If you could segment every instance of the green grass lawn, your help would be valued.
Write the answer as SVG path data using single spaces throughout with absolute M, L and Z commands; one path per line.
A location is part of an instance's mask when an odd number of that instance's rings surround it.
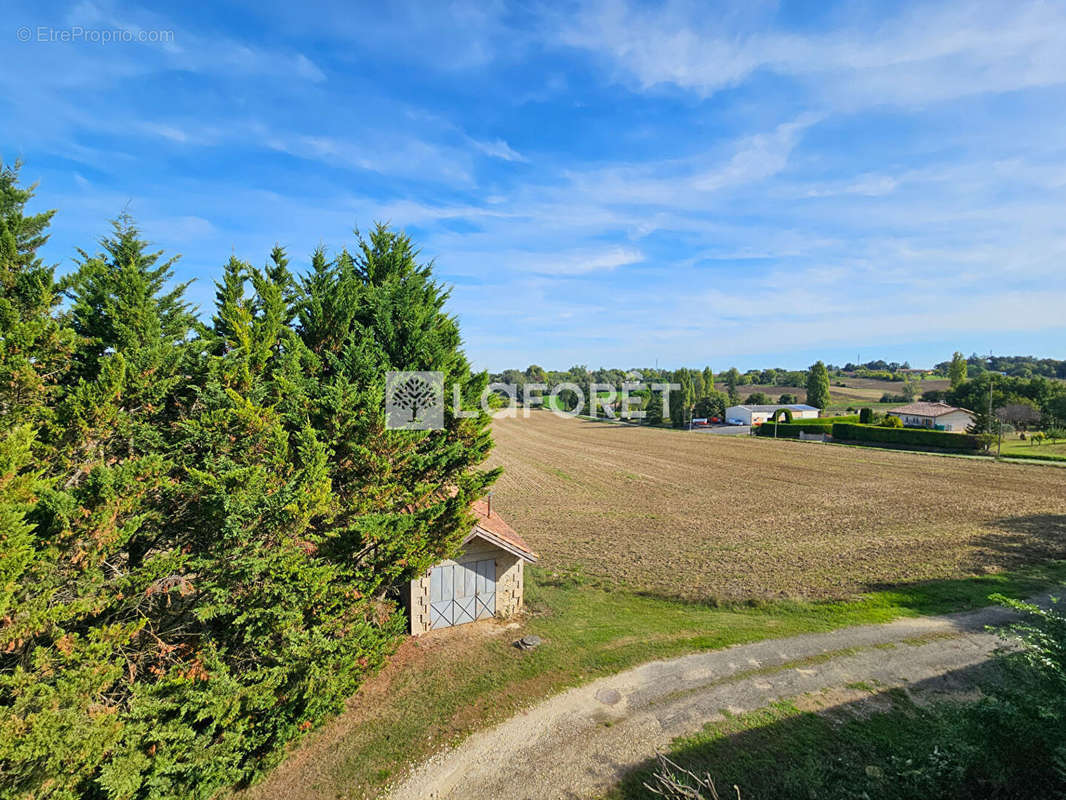
M 1033 444 L 1029 441 L 1023 441 L 1017 438 L 1013 438 L 1002 441 L 1002 456 L 1007 457 L 1035 458 L 1047 460 L 1057 460 L 1066 461 L 1066 441 L 1058 441 L 1054 443 Z
M 840 400 L 832 397 L 832 392 L 830 405 L 823 411 L 823 416 L 837 416 L 846 414 L 849 407 L 856 410 L 852 413 L 857 413 L 862 408 L 870 408 L 875 412 L 884 412 L 893 408 L 899 407 L 903 403 L 890 403 L 870 402 L 858 400 Z
M 984 606 L 994 591 L 1020 598 L 1066 582 L 1066 561 L 1020 572 L 902 586 L 843 602 L 808 603 L 784 602 L 717 608 L 600 587 L 577 576 L 562 576 L 531 568 L 527 573 L 526 601 L 530 613 L 519 628 L 490 633 L 480 625 L 458 628 L 406 642 L 391 665 L 356 696 L 349 711 L 306 743 L 306 750 L 294 756 L 292 771 L 284 764 L 270 779 L 247 794 L 266 798 L 284 792 L 291 797 L 374 797 L 410 765 L 476 730 L 506 719 L 525 706 L 559 691 L 648 661 L 769 638 Z M 518 651 L 511 642 L 528 632 L 544 638 L 544 645 L 532 651 Z
M 707 726 L 702 733 L 676 741 L 667 757 L 677 765 L 700 777 L 710 776 L 722 798 L 735 797 L 733 786 L 739 786 L 743 800 L 762 798 L 820 798 L 824 800 L 851 800 L 863 797 L 896 800 L 957 799 L 1005 795 L 981 792 L 996 775 L 981 775 L 980 751 L 971 742 L 981 734 L 969 709 L 949 702 L 919 708 L 900 690 L 878 695 L 876 713 L 858 702 L 820 713 L 785 702 Z M 610 796 L 614 800 L 650 800 L 655 796 L 644 785 L 652 781 L 654 768 L 651 763 L 631 773 Z

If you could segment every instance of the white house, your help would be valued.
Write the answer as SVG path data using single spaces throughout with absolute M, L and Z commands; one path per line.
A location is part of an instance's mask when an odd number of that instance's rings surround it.
M 917 402 L 889 410 L 888 415 L 898 417 L 906 427 L 917 427 L 948 431 L 963 432 L 974 423 L 973 412 L 938 402 Z
M 791 413 L 794 420 L 812 418 L 818 418 L 820 409 L 809 405 L 801 404 L 768 404 L 766 405 L 741 405 L 728 407 L 725 414 L 726 420 L 734 424 L 759 425 L 769 420 L 778 409 L 788 409 Z

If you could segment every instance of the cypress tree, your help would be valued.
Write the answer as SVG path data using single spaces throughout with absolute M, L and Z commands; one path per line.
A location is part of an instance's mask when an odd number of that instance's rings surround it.
M 823 362 L 819 360 L 809 370 L 806 384 L 807 392 L 807 404 L 823 410 L 828 407 L 831 401 L 830 396 L 830 382 L 827 369 Z
M 645 407 L 644 423 L 651 425 L 662 425 L 664 421 L 666 408 L 663 401 L 663 394 L 661 391 L 649 390 L 648 398 Z
M 951 360 L 948 373 L 951 389 L 956 389 L 967 379 L 968 373 L 968 364 L 964 355 L 960 351 L 955 351 Z
M 713 371 L 710 366 L 706 366 L 703 371 L 704 389 L 704 395 L 708 396 L 715 388 Z
M 75 273 L 64 281 L 70 309 L 56 313 L 54 284 L 30 281 L 47 289 L 31 314 L 20 275 L 52 273 L 31 258 L 45 227 L 20 223 L 22 194 L 7 204 L 0 297 L 6 343 L 29 321 L 45 331 L 20 367 L 41 365 L 55 343 L 57 372 L 37 374 L 35 411 L 18 420 L 9 400 L 0 417 L 0 742 L 5 791 L 22 796 L 203 798 L 252 778 L 278 760 L 284 744 L 335 711 L 397 643 L 404 621 L 390 590 L 455 551 L 472 524 L 470 509 L 498 474 L 480 467 L 491 446 L 487 415 L 458 416 L 448 407 L 442 431 L 394 431 L 385 429 L 384 374 L 391 369 L 439 370 L 458 391 L 462 410 L 475 410 L 488 376 L 470 371 L 455 318 L 444 309 L 448 296 L 407 236 L 380 226 L 332 260 L 317 251 L 309 275 L 296 282 L 279 247 L 262 270 L 231 257 L 216 288 L 216 307 L 209 326 L 196 322 L 174 277 L 175 260 L 149 250 L 131 219 L 120 217 L 96 256 L 83 253 Z M 0 367 L 13 369 L 15 351 L 0 351 Z
M 56 386 L 49 428 L 48 472 L 30 515 L 35 557 L 27 566 L 0 631 L 0 758 L 18 777 L 19 793 L 34 793 L 39 784 L 64 780 L 53 789 L 72 795 L 85 794 L 120 744 L 137 685 L 176 657 L 178 645 L 170 631 L 184 627 L 183 604 L 170 599 L 184 593 L 183 563 L 187 558 L 168 523 L 167 493 L 175 480 L 165 450 L 174 410 L 171 394 L 182 380 L 180 366 L 192 319 L 181 298 L 182 287 L 164 290 L 173 261 L 158 263 L 158 254 L 149 254 L 130 220 L 116 222 L 114 237 L 103 240 L 103 253 L 84 259 L 67 283 L 71 306 L 65 317 L 74 338 L 69 368 Z M 10 726 L 20 719 L 33 721 L 13 737 Z
M 676 428 L 686 427 L 691 419 L 691 413 L 694 401 L 693 383 L 690 371 L 684 367 L 674 372 L 672 381 L 680 386 L 671 392 L 669 400 L 670 404 L 670 416 L 672 425 Z
M 49 395 L 68 361 L 70 340 L 50 314 L 60 299 L 54 277 L 54 268 L 43 264 L 37 252 L 47 241 L 47 228 L 55 212 L 47 211 L 26 216 L 24 208 L 33 196 L 35 187 L 23 188 L 18 183 L 19 163 L 12 166 L 0 165 L 0 419 L 6 428 L 20 422 L 31 422 L 38 427 L 47 415 Z

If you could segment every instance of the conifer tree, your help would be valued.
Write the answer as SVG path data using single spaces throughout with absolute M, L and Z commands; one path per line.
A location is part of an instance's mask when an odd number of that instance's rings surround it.
M 404 621 L 390 592 L 440 558 L 452 555 L 471 526 L 470 501 L 482 496 L 498 473 L 480 467 L 491 446 L 487 415 L 457 416 L 449 406 L 442 431 L 386 430 L 383 400 L 386 370 L 405 369 L 442 371 L 464 410 L 476 409 L 488 376 L 471 374 L 455 319 L 444 309 L 448 295 L 407 237 L 380 226 L 332 260 L 317 251 L 309 274 L 297 284 L 279 247 L 262 270 L 232 256 L 222 271 L 210 326 L 196 322 L 174 277 L 175 260 L 150 251 L 130 218 L 120 217 L 96 256 L 85 254 L 64 285 L 70 309 L 58 314 L 49 283 L 32 313 L 18 276 L 41 270 L 32 256 L 45 228 L 19 221 L 25 190 L 5 205 L 2 275 L 16 277 L 0 286 L 5 343 L 31 322 L 43 331 L 21 368 L 51 363 L 61 368 L 37 375 L 34 413 L 18 418 L 9 404 L 0 411 L 0 793 L 24 796 L 139 798 L 208 797 L 257 775 L 278 759 L 284 744 L 335 711 L 397 642 Z M 12 365 L 11 352 L 0 351 L 0 368 Z
M 823 410 L 828 407 L 831 401 L 830 396 L 830 381 L 827 369 L 823 362 L 819 360 L 809 370 L 806 384 L 807 392 L 807 404 Z
M 960 351 L 955 351 L 949 366 L 949 377 L 951 389 L 956 389 L 967 379 L 968 371 L 968 364 L 964 355 Z
M 672 379 L 681 388 L 675 388 L 671 393 L 669 398 L 671 423 L 675 427 L 679 428 L 687 426 L 691 419 L 691 413 L 694 401 L 693 381 L 689 370 L 684 367 L 675 372 Z
M 136 683 L 175 657 L 177 645 L 169 629 L 182 626 L 181 603 L 171 603 L 171 590 L 183 590 L 182 562 L 187 558 L 173 538 L 165 497 L 173 479 L 165 452 L 172 412 L 171 394 L 182 380 L 179 365 L 192 322 L 178 289 L 164 289 L 172 261 L 155 266 L 159 256 L 147 255 L 132 223 L 122 219 L 99 257 L 85 258 L 67 284 L 72 307 L 66 316 L 74 341 L 70 368 L 56 387 L 49 427 L 48 473 L 32 510 L 34 559 L 27 565 L 0 631 L 0 759 L 19 776 L 21 792 L 33 793 L 39 782 L 68 781 L 55 788 L 76 797 L 120 744 Z M 9 726 L 20 718 L 34 721 L 12 738 Z M 102 705 L 114 713 L 105 720 L 91 710 Z
M 50 315 L 59 300 L 53 268 L 43 264 L 37 250 L 47 242 L 47 228 L 55 212 L 49 211 L 28 215 L 23 212 L 36 187 L 23 188 L 18 185 L 19 163 L 11 167 L 0 164 L 0 426 L 9 428 L 19 422 L 31 422 L 38 427 L 47 415 L 48 397 L 68 361 L 69 338 Z
M 286 325 L 290 325 L 295 318 L 299 294 L 295 278 L 288 268 L 289 261 L 285 249 L 276 243 L 271 252 L 270 259 L 264 271 L 266 276 L 270 281 L 278 286 L 282 294 L 285 310 L 283 318 Z

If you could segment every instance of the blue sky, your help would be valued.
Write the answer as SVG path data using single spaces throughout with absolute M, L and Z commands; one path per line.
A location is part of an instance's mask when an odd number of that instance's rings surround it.
M 639 3 L 622 0 L 582 3 L 228 3 L 137 6 L 111 2 L 6 4 L 0 47 L 0 158 L 25 160 L 23 178 L 40 182 L 40 206 L 59 208 L 46 256 L 68 269 L 77 246 L 89 249 L 127 207 L 151 241 L 181 255 L 179 278 L 196 278 L 191 298 L 209 312 L 214 281 L 229 254 L 260 264 L 278 241 L 300 267 L 319 243 L 335 251 L 352 242 L 352 229 L 382 219 L 409 231 L 454 289 L 450 307 L 460 318 L 468 353 L 476 367 L 693 365 L 802 367 L 818 357 L 833 362 L 880 357 L 925 365 L 947 359 L 953 350 L 1066 356 L 1066 3 Z M 85 41 L 112 29 L 169 41 Z

